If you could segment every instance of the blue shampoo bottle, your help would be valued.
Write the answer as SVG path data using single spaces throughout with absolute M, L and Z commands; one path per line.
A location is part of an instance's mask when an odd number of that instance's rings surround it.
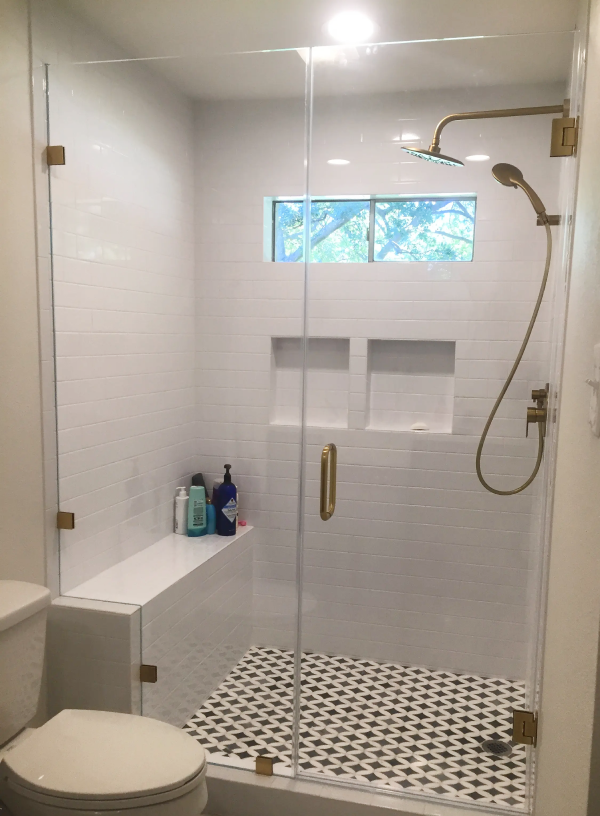
M 215 507 L 210 498 L 207 497 L 206 511 L 207 515 L 207 534 L 211 535 L 216 533 L 216 511 Z
M 217 534 L 223 536 L 232 536 L 236 534 L 237 528 L 237 488 L 232 482 L 230 473 L 231 465 L 225 464 L 225 474 L 223 483 L 218 487 L 216 508 L 217 514 Z

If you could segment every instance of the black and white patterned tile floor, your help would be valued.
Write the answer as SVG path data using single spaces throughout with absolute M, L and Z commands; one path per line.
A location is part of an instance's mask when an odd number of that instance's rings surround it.
M 526 746 L 514 746 L 511 756 L 497 759 L 482 752 L 481 743 L 489 739 L 511 741 L 512 709 L 524 707 L 524 684 L 498 678 L 487 678 L 321 654 L 305 654 L 302 661 L 302 687 L 299 766 L 306 773 L 407 793 L 418 793 L 524 811 L 526 802 Z M 212 761 L 228 762 L 252 768 L 255 756 L 266 755 L 276 758 L 275 771 L 290 775 L 293 707 L 293 653 L 270 648 L 253 647 L 183 728 L 208 750 Z

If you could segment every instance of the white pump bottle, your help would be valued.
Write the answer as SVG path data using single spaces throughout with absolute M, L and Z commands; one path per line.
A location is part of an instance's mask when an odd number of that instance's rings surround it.
M 175 499 L 175 510 L 174 533 L 181 535 L 187 535 L 187 524 L 189 497 L 187 494 L 185 487 L 177 487 L 178 492 Z

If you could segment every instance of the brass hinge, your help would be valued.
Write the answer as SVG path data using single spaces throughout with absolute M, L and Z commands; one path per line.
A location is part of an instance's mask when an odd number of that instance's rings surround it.
M 537 742 L 537 714 L 530 711 L 513 710 L 513 730 L 512 739 L 514 743 L 536 746 Z
M 157 683 L 157 666 L 148 664 L 140 664 L 140 682 L 145 683 Z
M 61 145 L 54 145 L 52 146 L 47 146 L 46 151 L 46 160 L 48 166 L 61 165 L 66 165 L 65 154 L 65 148 Z
M 62 511 L 57 511 L 57 528 L 63 530 L 73 530 L 75 527 L 75 514 L 73 513 Z
M 570 117 L 564 117 L 552 120 L 550 157 L 558 157 L 573 156 L 576 152 L 578 141 L 579 122 L 578 118 Z
M 256 774 L 262 775 L 273 776 L 273 769 L 274 761 L 272 757 L 266 756 L 256 756 L 255 770 Z

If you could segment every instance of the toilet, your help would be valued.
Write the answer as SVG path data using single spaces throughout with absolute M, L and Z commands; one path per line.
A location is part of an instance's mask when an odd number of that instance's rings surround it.
M 37 729 L 24 729 L 36 713 L 40 691 L 44 656 L 46 620 L 51 595 L 46 588 L 18 581 L 0 581 L 0 801 L 6 805 L 13 816 L 176 816 L 200 816 L 207 803 L 205 750 L 193 738 L 174 726 L 142 716 L 101 711 L 64 710 Z

